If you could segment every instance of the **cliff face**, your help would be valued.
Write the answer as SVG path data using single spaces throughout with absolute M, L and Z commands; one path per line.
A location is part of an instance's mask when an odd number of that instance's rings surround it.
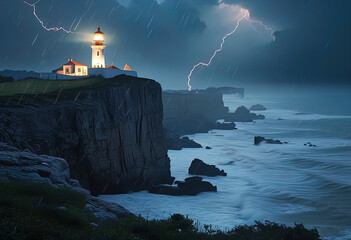
M 81 185 L 90 190 L 92 194 L 109 193 L 120 193 L 136 190 L 147 189 L 151 184 L 166 183 L 170 181 L 170 161 L 167 154 L 167 147 L 162 126 L 163 110 L 160 85 L 152 80 L 122 76 L 114 79 L 107 79 L 96 85 L 87 87 L 68 89 L 62 88 L 49 94 L 29 95 L 10 97 L 7 101 L 2 97 L 0 112 L 0 141 L 21 149 L 28 149 L 37 154 L 44 154 L 64 158 L 69 162 L 71 177 L 79 180 Z
M 206 132 L 211 129 L 215 128 L 215 124 L 218 119 L 222 119 L 227 114 L 228 110 L 224 105 L 222 98 L 222 94 L 217 91 L 209 91 L 205 90 L 203 91 L 199 91 L 198 94 L 193 93 L 172 91 L 173 92 L 164 92 L 162 93 L 164 108 L 164 119 L 163 123 L 165 128 L 179 134 L 180 135 L 197 133 L 202 132 Z

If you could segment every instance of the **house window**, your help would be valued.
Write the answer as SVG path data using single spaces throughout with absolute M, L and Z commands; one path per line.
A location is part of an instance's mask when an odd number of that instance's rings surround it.
M 69 68 L 65 68 L 66 75 L 67 74 L 69 73 Z
M 81 72 L 81 68 L 78 68 L 78 72 L 80 73 Z
M 101 55 L 100 54 L 98 50 L 97 52 L 97 56 Z

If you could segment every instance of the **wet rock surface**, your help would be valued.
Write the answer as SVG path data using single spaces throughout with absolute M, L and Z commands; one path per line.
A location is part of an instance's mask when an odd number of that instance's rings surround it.
M 222 122 L 224 123 L 217 122 L 215 126 L 215 129 L 224 130 L 233 130 L 237 129 L 236 126 L 237 125 L 233 122 Z
M 228 113 L 225 118 L 225 121 L 230 122 L 252 122 L 255 120 L 260 120 L 265 119 L 265 116 L 260 114 L 258 115 L 254 113 L 251 113 L 246 107 L 242 106 L 239 106 L 234 113 Z
M 217 192 L 217 187 L 212 185 L 210 182 L 202 180 L 202 177 L 191 177 L 187 178 L 183 181 L 176 181 L 177 186 L 165 185 L 155 185 L 151 187 L 148 191 L 151 193 L 159 194 L 176 196 L 183 195 L 187 195 L 194 196 L 202 192 Z
M 169 130 L 165 129 L 165 133 L 167 144 L 167 148 L 170 150 L 180 150 L 184 148 L 202 148 L 202 146 L 189 138 L 190 137 L 181 137 L 176 133 Z
M 217 176 L 227 176 L 227 173 L 223 172 L 225 171 L 223 170 L 218 169 L 215 165 L 210 165 L 203 162 L 202 160 L 198 159 L 194 159 L 191 164 L 188 170 L 188 173 L 192 175 L 200 175 L 212 177 Z
M 257 145 L 258 145 L 263 142 L 269 144 L 288 144 L 288 142 L 283 142 L 279 140 L 267 139 L 261 136 L 255 136 L 254 139 L 254 144 Z
M 312 147 L 316 147 L 317 145 L 310 143 L 312 142 L 308 142 L 303 145 L 305 146 Z

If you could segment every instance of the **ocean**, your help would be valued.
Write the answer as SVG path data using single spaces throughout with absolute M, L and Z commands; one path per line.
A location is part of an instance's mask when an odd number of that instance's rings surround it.
M 106 200 L 118 203 L 134 213 L 150 219 L 159 218 L 166 218 L 175 213 L 180 213 L 188 216 L 200 224 L 211 224 L 213 227 L 226 230 L 240 224 L 253 224 L 255 220 L 263 221 L 268 220 L 291 225 L 295 223 L 302 223 L 307 227 L 316 227 L 324 239 L 351 239 L 351 116 L 331 115 L 314 113 L 312 108 L 308 111 L 303 112 L 285 98 L 261 98 L 253 95 L 240 98 L 234 95 L 224 95 L 224 102 L 232 111 L 242 105 L 249 107 L 254 104 L 260 103 L 267 107 L 266 111 L 255 112 L 266 115 L 266 120 L 258 120 L 253 123 L 237 123 L 237 130 L 214 130 L 207 133 L 194 134 L 188 136 L 203 146 L 209 146 L 213 149 L 184 149 L 180 151 L 169 151 L 172 174 L 178 181 L 190 176 L 187 173 L 191 162 L 194 158 L 198 158 L 209 164 L 214 164 L 229 174 L 225 177 L 203 177 L 219 188 L 217 193 L 202 193 L 196 196 L 170 196 L 150 194 L 145 191 L 134 193 L 115 195 L 104 195 L 99 197 Z M 262 136 L 289 142 L 283 145 L 267 144 L 254 145 L 254 136 Z M 317 147 L 304 146 L 306 142 L 310 142 Z

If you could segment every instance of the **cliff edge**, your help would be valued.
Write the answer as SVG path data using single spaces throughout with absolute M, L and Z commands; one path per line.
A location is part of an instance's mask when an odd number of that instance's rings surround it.
M 0 141 L 20 149 L 25 149 L 37 154 L 44 154 L 66 159 L 70 166 L 71 177 L 77 179 L 83 187 L 90 190 L 92 194 L 122 193 L 147 189 L 150 185 L 170 182 L 170 160 L 167 154 L 167 146 L 162 126 L 163 110 L 161 91 L 161 86 L 153 80 L 130 77 L 121 75 L 112 79 L 94 78 L 71 81 L 48 81 L 36 79 L 28 79 L 0 86 L 7 91 L 0 91 Z

